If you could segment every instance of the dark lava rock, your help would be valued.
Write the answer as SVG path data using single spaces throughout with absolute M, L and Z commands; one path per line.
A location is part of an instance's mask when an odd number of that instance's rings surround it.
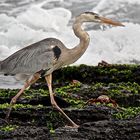
M 17 103 L 23 104 L 38 105 L 40 104 L 46 106 L 52 106 L 50 99 L 50 96 L 38 96 L 37 98 L 35 97 L 30 99 L 22 98 L 17 101 Z M 58 96 L 54 96 L 55 101 L 56 101 L 59 106 L 59 107 L 64 108 L 71 106 L 69 105 L 71 104 L 67 102 L 62 98 Z
M 65 128 L 57 129 L 55 135 L 51 136 L 55 139 L 58 140 L 139 140 L 140 136 L 140 120 L 119 120 L 115 121 L 111 120 L 102 120 L 104 121 L 90 122 L 86 123 L 82 125 L 77 129 L 79 130 L 73 131 L 67 131 L 67 128 L 65 131 Z
M 41 108 L 21 108 L 16 110 L 12 110 L 10 117 L 10 124 L 27 125 L 46 126 L 47 124 L 45 123 L 49 122 L 52 123 L 55 128 L 62 126 L 68 122 L 61 114 L 59 114 L 57 110 L 52 108 L 52 107 L 46 107 Z M 108 107 L 101 105 L 102 106 L 92 105 L 94 106 L 89 106 L 82 109 L 71 109 L 67 108 L 63 109 L 66 114 L 74 121 L 79 124 L 82 124 L 87 122 L 103 120 L 109 120 L 111 117 L 111 113 L 115 111 L 114 108 Z M 4 118 L 6 111 L 0 111 L 0 116 L 2 116 Z M 2 123 L 5 123 L 4 120 L 0 119 L 4 122 Z
M 50 138 L 50 134 L 48 129 L 47 127 L 43 127 L 27 126 L 20 126 L 14 130 L 10 131 L 4 131 L 0 130 L 0 139 L 5 140 L 51 140 Z
M 86 122 L 96 121 L 103 120 L 109 120 L 111 117 L 112 112 L 114 112 L 117 110 L 114 110 L 114 108 L 107 107 L 102 105 L 101 106 L 93 105 L 94 106 L 89 106 L 83 109 L 65 109 L 66 115 L 67 113 L 69 117 L 70 115 L 70 118 L 79 124 L 82 124 Z
M 107 107 L 103 105 L 93 105 L 87 107 L 83 109 L 67 109 L 65 108 L 64 110 L 68 116 L 78 124 L 81 126 L 77 129 L 66 128 L 63 126 L 67 124 L 67 122 L 61 115 L 53 120 L 48 115 L 50 111 L 56 112 L 56 110 L 52 110 L 51 108 L 27 109 L 22 109 L 15 111 L 13 109 L 13 116 L 11 113 L 11 118 L 10 123 L 18 126 L 19 127 L 14 130 L 10 131 L 4 131 L 0 130 L 0 139 L 5 140 L 59 140 L 97 140 L 121 140 L 119 139 L 126 140 L 139 140 L 140 136 L 140 118 L 138 115 L 135 119 L 127 120 L 113 120 L 111 116 L 112 113 L 118 111 L 111 107 Z M 47 126 L 46 121 L 51 122 L 55 127 L 56 131 L 50 134 L 48 128 L 47 130 Z M 2 125 L 8 125 L 1 118 L 0 123 Z M 34 122 L 31 122 L 33 118 Z M 24 117 L 27 115 L 29 117 Z M 21 117 L 25 119 L 22 120 Z M 17 122 L 15 120 L 15 119 L 19 121 Z M 22 121 L 22 123 L 18 123 L 21 121 Z M 58 118 L 61 117 L 63 118 Z
M 134 140 L 138 140 L 140 137 L 140 121 L 130 120 L 125 121 L 127 120 L 111 121 L 109 121 L 105 120 L 107 121 L 102 121 L 92 122 L 86 123 L 79 128 L 79 133 L 80 133 L 84 136 L 89 139 L 94 139 L 111 140 L 117 139 Z
M 48 106 L 52 106 L 50 101 L 50 97 L 49 95 L 43 96 L 41 96 L 38 92 L 38 95 L 34 97 L 30 98 L 22 98 L 21 96 L 21 98 L 17 100 L 17 104 L 24 104 L 37 105 L 42 104 L 40 105 Z M 55 100 L 60 107 L 63 108 L 71 106 L 69 105 L 71 104 L 67 102 L 62 98 L 58 96 L 54 96 Z M 6 103 L 10 103 L 11 99 L 10 97 L 5 97 L 7 98 L 3 97 L 0 97 L 0 104 Z
M 5 140 L 140 140 L 140 114 L 133 119 L 127 120 L 114 120 L 111 113 L 119 111 L 113 108 L 102 105 L 94 105 L 86 107 L 81 109 L 77 109 L 65 108 L 64 111 L 75 122 L 81 126 L 77 129 L 72 129 L 63 127 L 68 123 L 66 119 L 62 117 L 62 116 L 57 110 L 47 106 L 51 105 L 49 96 L 34 96 L 36 97 L 26 99 L 22 98 L 17 103 L 35 105 L 41 104 L 44 107 L 19 108 L 13 109 L 10 118 L 9 124 L 2 119 L 0 119 L 0 128 L 11 125 L 16 125 L 17 127 L 9 131 L 8 129 L 0 129 L 0 139 Z M 111 65 L 108 67 L 95 67 L 82 65 L 78 67 L 66 67 L 54 72 L 53 77 L 53 87 L 60 87 L 64 85 L 68 85 L 72 80 L 77 80 L 81 82 L 85 86 L 81 86 L 79 91 L 74 91 L 71 95 L 76 95 L 85 101 L 91 98 L 97 98 L 101 95 L 106 93 L 110 89 L 108 88 L 117 89 L 116 87 L 103 86 L 96 89 L 91 86 L 98 82 L 106 84 L 113 83 L 129 82 L 133 83 L 134 82 L 140 84 L 140 66 L 115 65 Z M 130 90 L 122 89 L 120 95 L 114 95 L 112 99 L 116 101 L 119 105 L 124 107 L 129 106 L 134 106 L 139 107 L 140 101 L 140 91 L 138 87 L 136 95 L 134 91 L 134 95 Z M 56 101 L 60 107 L 69 107 L 69 104 L 59 97 L 55 97 Z M 31 87 L 35 89 L 41 88 L 46 89 L 47 87 L 46 83 L 42 84 L 44 82 L 42 78 L 37 84 Z M 0 104 L 10 102 L 10 98 L 3 98 L 3 95 L 0 99 Z M 0 108 L 0 117 L 4 118 L 7 110 Z M 53 132 L 48 130 L 53 127 L 57 131 Z

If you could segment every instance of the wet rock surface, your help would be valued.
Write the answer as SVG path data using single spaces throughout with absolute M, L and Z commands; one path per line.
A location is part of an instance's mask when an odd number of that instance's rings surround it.
M 54 74 L 54 83 L 53 81 L 55 95 L 55 99 L 59 106 L 63 108 L 64 112 L 75 122 L 79 125 L 79 128 L 73 129 L 75 128 L 65 127 L 70 125 L 67 121 L 56 109 L 52 108 L 50 101 L 49 96 L 46 85 L 42 79 L 37 83 L 32 86 L 31 89 L 26 91 L 24 96 L 23 96 L 18 100 L 17 105 L 13 109 L 10 116 L 9 123 L 5 122 L 4 118 L 8 109 L 7 101 L 9 103 L 11 98 L 16 94 L 18 90 L 0 90 L 0 139 L 5 140 L 95 140 L 93 139 L 102 140 L 140 140 L 140 95 L 139 76 L 140 70 L 139 66 L 132 66 L 124 65 L 104 67 L 92 67 L 83 65 L 78 67 L 71 67 L 58 70 Z M 95 99 L 102 95 L 106 95 L 117 102 L 119 108 L 114 108 L 111 103 L 109 104 L 101 103 L 99 102 L 91 104 L 87 104 L 87 101 L 92 98 Z M 77 82 L 73 83 L 72 80 L 78 80 Z
M 43 127 L 29 126 L 19 126 L 19 127 L 12 131 L 7 132 L 3 131 L 0 131 L 0 137 L 1 139 L 12 140 L 18 140 L 16 139 L 23 140 L 44 140 L 48 139 L 46 140 L 51 140 L 50 134 L 48 129 L 47 127 Z
M 111 140 L 118 139 L 135 140 L 140 138 L 140 117 L 138 116 L 132 119 L 122 120 L 117 120 L 113 118 L 112 117 L 112 113 L 117 112 L 117 110 L 111 107 L 107 107 L 103 105 L 94 105 L 92 106 L 88 106 L 87 108 L 83 109 L 64 109 L 68 116 L 70 116 L 75 122 L 79 124 L 79 128 L 77 129 L 69 128 L 65 127 L 65 125 L 69 125 L 67 122 L 60 114 L 58 118 L 57 119 L 54 115 L 54 118 L 49 118 L 47 114 L 49 114 L 50 110 L 56 113 L 57 113 L 57 111 L 52 109 L 53 108 L 39 109 L 25 109 L 13 110 L 9 123 L 10 124 L 6 124 L 3 120 L 0 120 L 1 122 L 0 121 L 1 126 L 7 125 L 12 124 L 10 125 L 14 125 L 18 126 L 11 131 L 5 131 L 1 130 L 0 133 L 0 138 L 9 140 L 14 139 L 12 140 L 21 139 L 27 139 L 46 140 L 44 139 L 51 140 L 79 140 L 77 139 L 84 140 L 101 139 L 105 140 L 107 139 Z M 50 120 L 54 127 L 54 132 L 50 132 L 47 126 L 46 120 Z
M 102 140 L 116 140 L 120 139 L 131 140 L 135 140 L 140 138 L 140 122 L 137 120 L 113 121 L 105 120 L 101 120 L 103 121 L 90 122 L 82 124 L 78 129 L 79 130 L 71 131 L 66 131 L 66 129 L 58 129 L 53 137 L 56 139 L 61 140 L 59 139 L 70 140 L 68 139 L 76 140 L 80 139 L 85 140 L 95 140 L 93 139 Z

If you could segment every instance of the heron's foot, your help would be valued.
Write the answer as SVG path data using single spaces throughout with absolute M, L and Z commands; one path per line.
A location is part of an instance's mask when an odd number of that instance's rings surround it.
M 77 127 L 69 126 L 65 125 L 67 126 L 57 128 L 55 131 L 60 133 L 61 131 L 61 133 L 70 132 L 78 132 L 78 129 L 79 125 L 78 127 L 76 126 Z
M 70 126 L 66 125 L 64 128 L 65 131 L 75 132 L 79 132 L 78 131 L 79 126 L 78 125 Z
M 80 127 L 78 126 L 80 125 L 74 124 L 70 126 L 68 125 L 66 125 L 65 128 L 70 128 L 74 129 L 75 127 L 75 129 Z
M 78 128 L 79 126 L 78 125 L 72 126 L 67 126 L 67 124 L 64 128 L 64 131 L 74 132 L 78 132 Z
M 75 123 L 73 123 L 72 127 L 74 128 L 78 128 L 80 126 Z

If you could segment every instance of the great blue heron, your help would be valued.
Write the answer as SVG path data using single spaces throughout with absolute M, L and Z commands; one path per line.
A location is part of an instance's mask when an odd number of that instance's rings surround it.
M 15 104 L 17 100 L 22 94 L 25 89 L 37 81 L 40 77 L 44 76 L 47 82 L 49 90 L 51 103 L 53 107 L 54 107 L 60 111 L 67 119 L 71 124 L 72 127 L 78 127 L 78 125 L 71 120 L 63 111 L 57 104 L 55 101 L 53 92 L 52 87 L 52 72 L 57 69 L 61 68 L 63 66 L 68 65 L 73 63 L 77 60 L 83 55 L 87 48 L 89 44 L 90 39 L 88 33 L 84 31 L 81 27 L 84 22 L 94 22 L 110 24 L 116 26 L 123 26 L 123 24 L 119 22 L 113 21 L 110 19 L 102 17 L 95 13 L 91 12 L 85 12 L 77 16 L 73 25 L 73 29 L 75 34 L 79 39 L 80 41 L 78 45 L 71 49 L 66 48 L 64 44 L 59 40 L 55 38 L 47 38 L 45 39 L 30 45 L 16 52 L 4 60 L 0 62 L 0 73 L 10 75 L 14 75 L 19 79 L 26 79 L 26 81 L 23 88 L 18 92 L 16 96 L 13 97 L 10 103 L 10 107 L 6 116 L 6 119 L 8 119 L 13 105 Z

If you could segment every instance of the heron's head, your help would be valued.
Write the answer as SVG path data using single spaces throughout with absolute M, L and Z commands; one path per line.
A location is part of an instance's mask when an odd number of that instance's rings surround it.
M 91 12 L 85 12 L 80 15 L 80 16 L 83 20 L 85 22 L 94 22 L 108 24 L 115 26 L 125 26 L 123 24 L 117 21 L 114 21 L 111 19 L 103 17 L 95 13 Z

